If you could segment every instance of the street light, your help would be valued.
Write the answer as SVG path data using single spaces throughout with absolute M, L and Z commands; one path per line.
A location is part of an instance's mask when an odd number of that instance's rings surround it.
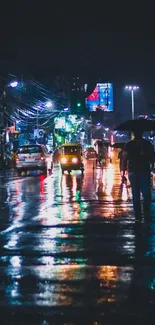
M 47 101 L 45 105 L 48 109 L 49 108 L 53 106 L 53 103 L 51 101 Z
M 139 86 L 125 86 L 125 89 L 131 92 L 132 106 L 132 120 L 134 120 L 135 116 L 134 101 L 134 92 L 138 90 L 139 88 Z
M 10 83 L 9 86 L 13 88 L 16 88 L 18 85 L 18 81 L 14 81 Z

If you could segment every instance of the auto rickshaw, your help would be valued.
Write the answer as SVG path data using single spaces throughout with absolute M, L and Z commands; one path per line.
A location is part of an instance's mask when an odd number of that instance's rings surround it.
M 83 175 L 84 169 L 83 159 L 82 152 L 82 148 L 81 144 L 75 143 L 65 143 L 67 144 L 63 144 L 60 149 L 60 161 L 62 172 L 63 174 L 65 170 L 67 170 L 69 174 L 72 170 L 81 170 L 81 171 Z
M 110 164 L 112 160 L 111 159 L 111 150 L 110 143 L 108 142 L 106 142 L 102 140 L 97 140 L 95 144 L 96 149 L 97 153 L 96 165 L 97 167 L 98 163 L 101 168 L 102 166 L 106 167 L 108 161 L 110 161 Z

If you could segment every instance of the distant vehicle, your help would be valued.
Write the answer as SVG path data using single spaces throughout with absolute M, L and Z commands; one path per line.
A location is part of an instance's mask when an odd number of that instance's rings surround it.
M 47 167 L 49 170 L 49 161 L 51 161 L 51 170 L 53 167 L 53 163 L 51 159 L 51 155 L 48 152 L 44 145 L 38 145 L 28 144 L 30 145 L 26 145 L 20 146 L 17 152 L 16 163 L 16 168 L 19 175 L 20 173 L 21 175 L 22 171 L 33 170 L 40 170 L 44 172 L 45 174 L 47 171 Z
M 82 147 L 80 144 L 76 143 L 65 143 L 67 144 L 63 144 L 60 149 L 60 163 L 62 171 L 63 174 L 66 169 L 70 175 L 71 170 L 81 170 L 81 171 L 83 175 L 84 169 L 84 167 L 82 153 Z
M 97 164 L 98 166 L 98 164 L 103 166 L 104 165 L 105 167 L 108 161 L 111 163 L 112 161 L 112 149 L 110 145 L 110 142 L 105 142 L 104 140 L 100 140 L 100 139 L 95 142 L 95 148 L 97 152 L 96 166 Z
M 91 159 L 92 158 L 96 159 L 97 155 L 97 154 L 94 148 L 91 147 L 89 148 L 85 151 L 84 155 L 86 159 Z

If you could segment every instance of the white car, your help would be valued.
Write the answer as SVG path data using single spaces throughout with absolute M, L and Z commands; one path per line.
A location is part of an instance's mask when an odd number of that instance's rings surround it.
M 49 170 L 49 160 L 50 162 L 51 170 L 53 167 L 53 161 L 51 160 L 51 156 L 48 152 L 44 145 L 40 145 L 32 144 L 30 145 L 26 145 L 20 146 L 17 153 L 16 162 L 16 168 L 19 175 L 20 173 L 21 175 L 22 171 L 33 170 L 40 170 L 46 173 L 47 171 L 47 167 Z

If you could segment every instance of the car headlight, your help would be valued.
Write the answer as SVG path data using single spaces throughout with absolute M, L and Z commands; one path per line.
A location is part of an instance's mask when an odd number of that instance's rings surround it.
M 72 157 L 72 163 L 77 163 L 78 161 L 78 159 L 74 157 L 73 159 Z
M 67 163 L 67 158 L 63 157 L 65 158 L 61 158 L 61 163 L 63 164 Z

